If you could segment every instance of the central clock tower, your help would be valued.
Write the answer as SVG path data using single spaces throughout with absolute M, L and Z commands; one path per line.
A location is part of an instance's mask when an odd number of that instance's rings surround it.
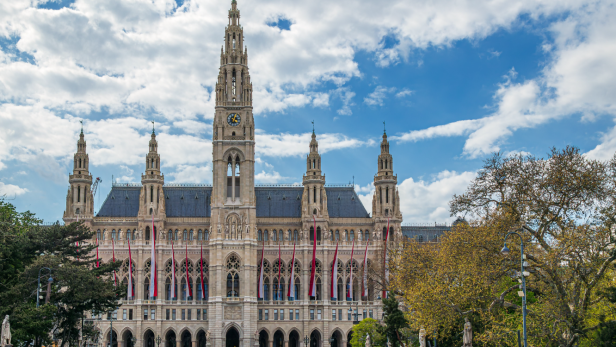
M 255 130 L 252 103 L 252 86 L 249 75 L 247 50 L 244 46 L 243 29 L 240 25 L 240 12 L 237 8 L 237 2 L 233 0 L 228 15 L 229 22 L 225 30 L 224 44 L 221 49 L 219 74 L 216 85 L 216 105 L 213 126 L 213 188 L 211 200 L 210 239 L 209 243 L 210 253 L 210 284 L 210 312 L 216 312 L 216 317 L 211 317 L 220 324 L 210 325 L 210 331 L 217 347 L 221 344 L 228 328 L 239 318 L 244 322 L 243 331 L 253 333 L 257 327 L 257 308 L 256 287 L 249 284 L 256 283 L 257 264 L 256 215 L 256 201 L 254 187 Z M 232 260 L 236 265 L 239 259 L 239 267 L 231 273 L 227 265 Z M 229 280 L 234 282 L 229 291 Z M 240 301 L 243 305 L 237 306 Z

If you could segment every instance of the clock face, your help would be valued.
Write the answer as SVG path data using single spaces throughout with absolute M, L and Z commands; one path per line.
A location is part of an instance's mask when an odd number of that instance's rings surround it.
M 232 113 L 228 115 L 227 120 L 228 124 L 232 126 L 236 126 L 240 124 L 241 120 L 241 118 L 239 114 L 236 113 Z

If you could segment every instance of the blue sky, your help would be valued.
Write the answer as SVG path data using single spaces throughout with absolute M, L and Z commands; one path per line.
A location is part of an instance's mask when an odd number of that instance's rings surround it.
M 304 4 L 276 1 L 239 1 L 253 85 L 257 144 L 256 180 L 262 184 L 301 182 L 313 119 L 323 155 L 323 168 L 328 183 L 354 183 L 367 209 L 371 207 L 372 185 L 384 120 L 391 144 L 405 223 L 451 222 L 447 204 L 453 194 L 463 192 L 487 156 L 496 151 L 544 156 L 554 146 L 576 145 L 591 158 L 610 160 L 616 149 L 615 111 L 616 87 L 616 9 L 611 1 L 424 1 L 389 1 L 386 6 L 370 1 L 314 1 Z M 95 211 L 110 190 L 112 176 L 122 182 L 139 182 L 153 119 L 156 123 L 165 182 L 211 183 L 211 124 L 214 108 L 212 96 L 230 1 L 114 0 L 84 1 L 17 1 L 0 4 L 0 192 L 21 210 L 31 210 L 47 221 L 60 220 L 65 207 L 69 171 L 79 132 L 79 120 L 83 118 L 92 174 L 104 180 L 95 199 Z

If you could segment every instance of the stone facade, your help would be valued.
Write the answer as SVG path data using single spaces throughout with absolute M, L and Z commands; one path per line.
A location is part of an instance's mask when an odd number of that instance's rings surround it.
M 213 185 L 166 184 L 160 167 L 165 160 L 158 153 L 158 142 L 153 128 L 140 184 L 114 184 L 99 212 L 94 216 L 91 188 L 92 181 L 83 130 L 78 140 L 64 217 L 66 223 L 80 220 L 96 232 L 99 256 L 103 262 L 118 261 L 124 264 L 117 275 L 119 282 L 127 283 L 129 238 L 134 269 L 135 298 L 123 301 L 113 322 L 113 339 L 123 347 L 132 347 L 131 337 L 136 338 L 136 346 L 157 347 L 158 335 L 165 347 L 243 346 L 291 347 L 304 346 L 304 337 L 311 337 L 310 346 L 346 346 L 354 322 L 368 316 L 381 319 L 380 290 L 370 282 L 368 296 L 361 297 L 364 252 L 368 251 L 369 263 L 380 261 L 374 258 L 384 245 L 383 236 L 389 223 L 391 244 L 402 239 L 400 203 L 387 136 L 383 135 L 374 183 L 376 188 L 372 204 L 372 216 L 368 213 L 351 186 L 328 186 L 321 165 L 317 136 L 313 131 L 302 185 L 254 186 L 255 141 L 252 108 L 252 92 L 240 13 L 233 0 L 220 59 L 220 71 L 216 86 L 216 109 L 213 124 Z M 149 298 L 150 254 L 154 236 L 156 240 L 158 298 Z M 339 243 L 338 286 L 339 300 L 330 300 L 330 281 L 334 252 Z M 316 257 L 317 297 L 308 297 L 314 234 L 316 230 Z M 295 279 L 298 297 L 295 301 L 286 297 L 294 248 L 295 252 Z M 110 321 L 103 315 L 91 319 L 103 331 L 104 347 L 110 342 Z M 172 253 L 175 257 L 178 299 L 170 298 Z M 258 299 L 257 291 L 262 249 L 264 253 L 264 299 Z M 204 263 L 205 300 L 200 298 L 201 258 Z M 193 292 L 192 298 L 185 295 L 187 277 Z M 274 293 L 280 276 L 283 295 Z M 345 300 L 350 287 L 354 294 L 352 300 Z M 354 280 L 352 286 L 346 285 L 352 270 Z M 279 253 L 283 264 L 278 264 Z

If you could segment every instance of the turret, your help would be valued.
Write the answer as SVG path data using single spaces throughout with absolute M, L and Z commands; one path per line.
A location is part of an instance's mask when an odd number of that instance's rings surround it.
M 149 144 L 149 149 L 145 162 L 145 173 L 141 175 L 142 188 L 140 196 L 140 208 L 139 213 L 141 216 L 153 214 L 157 216 L 164 216 L 164 210 L 165 204 L 163 192 L 164 176 L 160 170 L 160 156 L 157 151 L 158 147 L 154 126 L 154 121 L 151 137 Z
M 309 146 L 310 150 L 307 156 L 306 169 L 306 173 L 303 178 L 304 191 L 303 195 L 304 217 L 311 217 L 312 215 L 316 215 L 316 217 L 328 217 L 327 204 L 327 199 L 325 189 L 325 175 L 322 175 L 321 166 L 321 157 L 318 151 L 318 142 L 313 128 L 312 138 Z
M 92 184 L 92 176 L 89 171 L 89 158 L 86 149 L 86 142 L 84 136 L 82 123 L 81 131 L 77 145 L 77 151 L 74 155 L 73 172 L 69 177 L 69 187 L 67 195 L 66 208 L 64 214 L 64 218 L 73 221 L 87 219 L 91 219 L 93 215 L 93 199 L 90 188 Z
M 377 166 L 377 173 L 374 178 L 375 193 L 373 197 L 373 216 L 384 218 L 401 218 L 397 186 L 397 176 L 393 174 L 393 158 L 389 151 L 389 143 L 387 139 L 386 131 L 384 129 L 381 145 L 381 152 L 378 157 Z

